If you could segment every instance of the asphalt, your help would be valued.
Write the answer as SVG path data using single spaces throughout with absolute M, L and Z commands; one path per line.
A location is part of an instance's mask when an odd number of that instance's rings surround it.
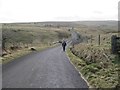
M 10 63 L 6 64 L 2 66 L 2 87 L 5 88 L 88 88 L 88 86 L 86 82 L 84 80 L 80 75 L 73 65 L 71 64 L 65 52 L 62 51 L 62 47 L 60 46 L 58 46 L 56 47 L 42 51 L 43 52 L 34 52 L 30 54 L 19 58 Z

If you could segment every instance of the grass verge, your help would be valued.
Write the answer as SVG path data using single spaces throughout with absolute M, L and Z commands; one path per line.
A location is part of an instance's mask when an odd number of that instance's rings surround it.
M 20 57 L 24 56 L 34 51 L 29 50 L 31 49 L 25 48 L 23 49 L 14 51 L 10 54 L 7 55 L 3 57 L 0 57 L 0 64 L 3 63 L 1 64 L 5 64 L 15 60 Z M 37 52 L 38 51 L 41 51 L 45 49 L 51 48 L 57 46 L 55 45 L 50 46 L 46 45 L 44 45 L 40 47 L 36 47 Z
M 78 70 L 80 73 L 81 71 L 81 73 L 88 82 L 90 86 L 92 86 L 94 88 L 102 88 L 100 89 L 105 88 L 115 88 L 118 83 L 118 74 L 117 72 L 118 68 L 115 68 L 118 66 L 113 66 L 106 69 L 106 68 L 101 69 L 101 68 L 98 67 L 100 66 L 95 63 L 87 65 L 89 64 L 85 64 L 87 63 L 85 61 L 76 56 L 71 52 L 70 47 L 67 51 L 67 53 L 71 61 Z

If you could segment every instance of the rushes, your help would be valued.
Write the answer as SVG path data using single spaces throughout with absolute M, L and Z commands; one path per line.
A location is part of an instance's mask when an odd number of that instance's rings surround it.
M 68 51 L 68 54 L 71 59 L 71 60 L 73 63 L 83 75 L 87 80 L 92 87 L 99 88 L 115 88 L 118 83 L 118 73 L 117 69 L 118 71 L 117 65 L 116 63 L 112 63 L 116 61 L 115 56 L 113 55 L 109 52 L 109 48 L 101 47 L 97 48 L 99 47 L 94 45 L 92 46 L 88 44 L 77 44 L 79 45 L 75 45 L 74 48 L 70 48 Z M 104 49 L 101 49 L 102 48 Z

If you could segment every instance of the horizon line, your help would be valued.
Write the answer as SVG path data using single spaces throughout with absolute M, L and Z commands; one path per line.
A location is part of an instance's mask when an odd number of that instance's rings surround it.
M 118 20 L 77 20 L 73 21 L 75 20 L 71 21 L 73 20 L 69 21 L 65 21 L 64 20 L 62 21 L 61 21 L 57 20 L 59 21 L 53 20 L 54 21 L 50 20 L 52 21 L 25 21 L 13 22 L 2 22 L 4 23 L 0 22 L 0 24 L 11 23 L 38 23 L 51 22 L 91 22 L 100 21 L 98 22 L 107 21 L 120 21 Z

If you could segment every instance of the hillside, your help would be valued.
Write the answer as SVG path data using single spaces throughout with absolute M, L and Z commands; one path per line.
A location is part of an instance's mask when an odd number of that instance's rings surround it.
M 76 32 L 80 35 L 80 39 L 82 39 L 82 42 L 78 44 L 73 44 L 68 51 L 68 56 L 70 57 L 71 61 L 75 66 L 82 74 L 89 83 L 93 88 L 102 88 L 100 89 L 107 88 L 113 88 L 117 87 L 118 83 L 119 83 L 118 80 L 119 79 L 118 74 L 118 65 L 119 63 L 118 58 L 117 56 L 112 54 L 111 51 L 111 39 L 112 35 L 118 35 L 118 31 L 117 22 L 110 22 L 112 21 L 106 22 L 108 21 L 103 22 L 99 22 L 95 21 L 96 22 L 76 22 L 82 25 L 78 27 L 75 27 L 74 30 Z
M 63 28 L 51 27 L 52 28 L 41 26 L 37 26 L 36 24 L 28 23 L 20 24 L 22 23 L 12 23 L 8 24 L 6 23 L 5 25 L 5 22 L 2 26 L 2 41 L 3 47 L 2 45 L 3 53 L 3 61 L 5 61 L 7 57 L 8 58 L 7 61 L 11 56 L 13 60 L 13 57 L 16 51 L 18 51 L 25 50 L 22 52 L 30 51 L 30 48 L 34 48 L 33 47 L 38 50 L 38 49 L 50 47 L 55 46 L 53 45 L 58 44 L 58 41 L 60 41 L 66 38 L 69 38 L 70 37 L 70 33 L 67 28 Z

